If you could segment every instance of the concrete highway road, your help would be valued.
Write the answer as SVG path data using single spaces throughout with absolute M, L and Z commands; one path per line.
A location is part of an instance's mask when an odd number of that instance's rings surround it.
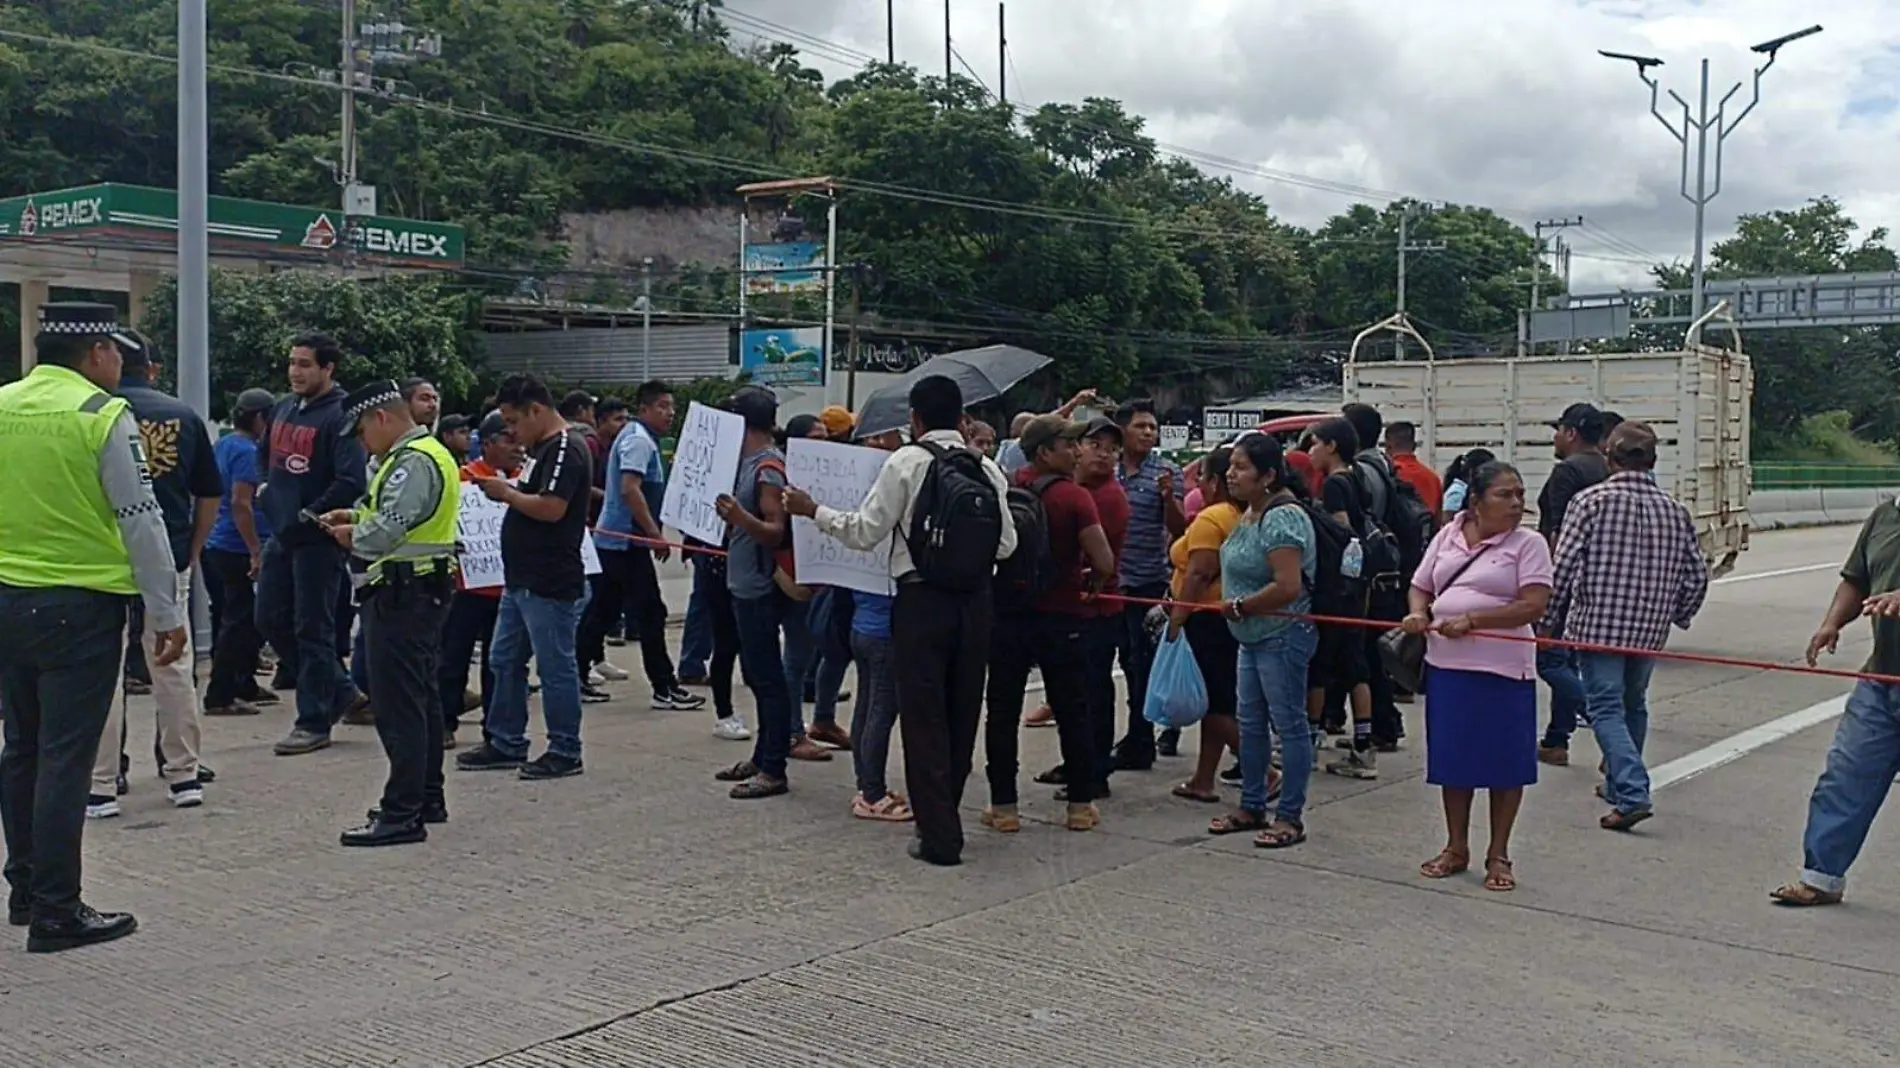
M 1656 674 L 1649 753 L 1658 778 L 1657 817 L 1631 836 L 1598 830 L 1592 741 L 1580 734 L 1571 769 L 1548 769 L 1529 797 L 1514 850 L 1521 889 L 1488 894 L 1476 875 L 1429 883 L 1416 870 L 1443 841 L 1437 795 L 1422 783 L 1419 709 L 1409 711 L 1413 741 L 1369 784 L 1316 776 L 1307 844 L 1276 854 L 1204 835 L 1209 808 L 1168 797 L 1187 761 L 1118 777 L 1099 833 L 1064 832 L 1047 788 L 1025 785 L 1025 832 L 1002 838 L 974 826 L 985 793 L 979 769 L 966 796 L 970 842 L 962 868 L 928 869 L 903 856 L 908 829 L 852 821 L 850 761 L 794 766 L 792 795 L 768 802 L 730 802 L 710 774 L 747 750 L 712 737 L 712 713 L 652 713 L 641 681 L 615 685 L 620 701 L 587 709 L 587 775 L 553 784 L 451 772 L 452 820 L 421 847 L 351 853 L 335 844 L 381 784 L 382 760 L 371 730 L 341 727 L 334 749 L 298 759 L 268 755 L 290 714 L 207 722 L 207 754 L 221 775 L 203 810 L 172 811 L 140 748 L 125 816 L 89 827 L 87 895 L 99 908 L 135 910 L 143 929 L 126 942 L 43 958 L 0 947 L 0 1065 L 465 1066 L 1105 1066 L 1214 1065 L 1881 1064 L 1899 1057 L 1900 848 L 1890 824 L 1876 828 L 1841 909 L 1779 911 L 1765 895 L 1796 872 L 1806 804 L 1846 681 L 1667 663 Z M 1762 534 L 1675 649 L 1793 663 L 1828 599 L 1852 528 Z M 1026 732 L 1026 769 L 1053 763 L 1054 731 Z M 1869 640 L 1864 624 L 1845 639 L 1837 664 L 1858 667 Z M 134 738 L 152 721 L 148 703 L 136 701 Z

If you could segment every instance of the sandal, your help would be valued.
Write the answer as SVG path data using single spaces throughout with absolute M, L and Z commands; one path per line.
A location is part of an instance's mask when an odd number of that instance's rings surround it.
M 1228 815 L 1216 818 L 1210 822 L 1208 833 L 1216 836 L 1259 831 L 1266 829 L 1268 822 L 1264 813 L 1243 809 L 1237 809 Z
M 1467 871 L 1469 867 L 1469 854 L 1446 849 L 1440 852 L 1437 856 L 1421 865 L 1419 870 L 1422 876 L 1429 879 L 1444 879 Z
M 730 798 L 740 800 L 763 799 L 783 795 L 789 792 L 788 780 L 759 774 L 733 786 L 729 793 Z
M 852 815 L 863 820 L 898 823 L 911 822 L 915 817 L 905 800 L 898 795 L 887 793 L 876 802 L 867 802 L 861 793 L 855 796 L 852 802 Z
M 1489 891 L 1500 892 L 1514 891 L 1518 886 L 1513 871 L 1513 862 L 1507 857 L 1490 857 L 1485 861 L 1486 871 L 1483 883 L 1484 888 Z
M 1303 825 L 1277 819 L 1272 825 L 1258 834 L 1254 841 L 1255 847 L 1265 849 L 1282 849 L 1297 845 L 1307 840 Z
M 1613 831 L 1628 832 L 1654 815 L 1651 809 L 1642 809 L 1632 812 L 1612 811 L 1601 818 L 1599 824 L 1601 828 Z
M 1838 905 L 1843 901 L 1843 893 L 1825 891 L 1802 882 L 1797 882 L 1776 889 L 1770 893 L 1771 900 L 1778 905 L 1799 908 Z
M 756 766 L 747 759 L 715 773 L 715 780 L 723 782 L 744 782 L 757 776 L 759 772 Z
M 1209 791 L 1203 792 L 1195 789 L 1188 783 L 1182 783 L 1173 787 L 1171 792 L 1174 797 L 1197 802 L 1218 804 L 1222 800 L 1220 794 L 1216 791 Z

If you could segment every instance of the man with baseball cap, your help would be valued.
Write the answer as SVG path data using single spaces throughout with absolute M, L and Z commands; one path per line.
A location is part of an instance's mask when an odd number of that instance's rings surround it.
M 256 626 L 254 582 L 262 567 L 263 548 L 271 533 L 268 519 L 254 501 L 261 481 L 259 445 L 267 429 L 267 415 L 277 400 L 268 390 L 253 388 L 239 393 L 230 412 L 234 430 L 220 439 L 212 449 L 223 489 L 214 526 L 201 556 L 210 594 L 214 633 L 211 670 L 204 697 L 206 716 L 256 715 L 260 704 L 275 703 L 278 697 L 257 685 L 254 673 L 264 638 Z
M 440 710 L 437 671 L 442 632 L 452 594 L 461 492 L 459 470 L 452 455 L 417 419 L 396 381 L 373 382 L 353 395 L 344 411 L 343 433 L 359 437 L 366 451 L 380 462 L 364 501 L 354 508 L 333 510 L 319 517 L 319 524 L 348 551 L 365 629 L 371 702 L 376 709 L 375 727 L 391 766 L 380 805 L 368 813 L 368 824 L 340 835 L 344 846 L 375 847 L 426 841 L 426 824 L 447 821 L 443 774 L 443 717 Z
M 1553 469 L 1537 500 L 1538 528 L 1554 552 L 1570 502 L 1578 493 L 1607 479 L 1610 471 L 1601 447 L 1605 432 L 1604 414 L 1591 404 L 1579 402 L 1569 405 L 1553 423 L 1553 446 L 1560 462 Z M 1585 711 L 1585 697 L 1577 654 L 1570 650 L 1549 648 L 1538 650 L 1537 671 L 1551 691 L 1549 725 L 1539 745 L 1539 760 L 1554 766 L 1567 766 L 1569 741 Z
M 130 597 L 141 597 L 155 638 L 152 665 L 168 667 L 187 652 L 185 605 L 180 600 L 170 543 L 151 485 L 138 428 L 127 401 L 110 395 L 120 385 L 124 348 L 134 345 L 111 306 L 91 303 L 45 304 L 35 345 L 38 365 L 22 380 L 0 388 L 0 468 L 8 472 L 6 507 L 0 509 L 0 702 L 5 705 L 4 750 L 0 750 L 0 825 L 4 825 L 9 924 L 28 927 L 28 952 L 54 952 L 123 937 L 138 926 L 130 914 L 100 914 L 81 900 L 81 844 L 91 772 L 117 685 Z
M 223 488 L 206 424 L 188 405 L 154 387 L 159 369 L 148 344 L 124 352 L 122 380 L 117 394 L 129 403 L 141 435 L 153 488 L 173 554 L 178 601 L 189 605 L 192 569 L 214 525 Z M 189 642 L 182 657 L 168 665 L 149 664 L 152 691 L 157 707 L 156 749 L 160 772 L 174 807 L 187 808 L 202 805 L 204 785 L 200 780 L 199 754 L 201 727 L 194 654 Z M 87 815 L 96 818 L 113 817 L 121 812 L 116 792 L 127 725 L 122 702 L 113 703 L 94 770 Z M 133 638 L 148 656 L 159 639 L 147 620 L 133 619 Z

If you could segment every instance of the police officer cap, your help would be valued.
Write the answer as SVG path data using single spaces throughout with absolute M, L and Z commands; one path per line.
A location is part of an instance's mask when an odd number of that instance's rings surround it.
M 141 347 L 119 322 L 119 313 L 112 305 L 88 302 L 56 302 L 41 305 L 39 330 L 42 335 L 93 336 L 107 337 L 116 342 L 122 351 L 139 351 Z
M 403 396 L 398 383 L 393 380 L 380 380 L 372 382 L 350 394 L 344 412 L 344 424 L 340 434 L 347 437 L 356 434 L 361 417 L 370 411 L 403 403 Z
M 269 410 L 276 404 L 276 398 L 269 391 L 259 388 L 250 388 L 241 392 L 235 400 L 232 411 L 233 418 L 241 418 Z

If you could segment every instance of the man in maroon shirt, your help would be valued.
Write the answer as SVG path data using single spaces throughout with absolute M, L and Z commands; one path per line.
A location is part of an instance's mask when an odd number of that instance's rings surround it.
M 1116 714 L 1116 688 L 1113 671 L 1119 640 L 1124 630 L 1122 601 L 1096 599 L 1085 633 L 1085 689 L 1089 703 L 1088 712 L 1096 753 L 1096 799 L 1109 796 L 1108 777 L 1113 769 Z M 1079 448 L 1074 480 L 1090 493 L 1109 547 L 1118 565 L 1121 560 L 1131 518 L 1131 504 L 1115 470 L 1125 444 L 1122 429 L 1113 419 L 1098 416 L 1088 423 Z M 1038 776 L 1038 782 L 1061 784 L 1068 783 L 1066 763 Z M 1122 592 L 1118 576 L 1109 576 L 1098 592 L 1111 594 Z M 1067 798 L 1066 789 L 1057 793 L 1058 801 Z
M 1028 463 L 1016 476 L 1016 484 L 1037 494 L 1046 519 L 1049 556 L 1054 562 L 1054 583 L 1027 608 L 999 604 L 993 626 L 985 737 L 991 804 L 983 813 L 982 824 L 1005 834 L 1020 830 L 1017 802 L 1019 727 L 1030 668 L 1040 667 L 1047 699 L 1055 713 L 1064 767 L 1087 768 L 1097 760 L 1097 733 L 1092 724 L 1087 686 L 1088 634 L 1101 609 L 1092 594 L 1114 582 L 1115 557 L 1092 495 L 1074 481 L 1080 441 L 1088 427 L 1054 414 L 1033 418 L 1018 440 Z M 1096 776 L 1082 776 L 1067 787 L 1067 826 L 1072 830 L 1089 831 L 1099 823 Z M 1036 549 L 1019 545 L 1018 553 Z

